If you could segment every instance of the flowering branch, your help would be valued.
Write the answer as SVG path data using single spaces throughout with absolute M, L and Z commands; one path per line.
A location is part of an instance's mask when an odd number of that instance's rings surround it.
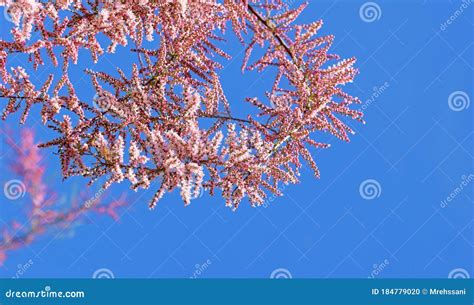
M 34 142 L 33 132 L 29 129 L 23 129 L 21 135 L 21 142 L 19 146 L 10 140 L 6 141 L 15 154 L 15 162 L 11 162 L 11 170 L 22 180 L 11 180 L 5 185 L 4 192 L 7 199 L 18 200 L 27 193 L 31 201 L 24 205 L 29 208 L 23 225 L 18 220 L 12 221 L 10 225 L 5 224 L 0 230 L 2 234 L 0 238 L 0 267 L 7 256 L 6 253 L 28 245 L 52 229 L 60 227 L 64 228 L 76 223 L 89 212 L 94 212 L 108 215 L 114 219 L 118 219 L 117 210 L 126 203 L 123 197 L 106 205 L 101 204 L 101 200 L 96 199 L 85 203 L 80 203 L 76 200 L 66 209 L 59 207 L 56 198 L 56 194 L 48 189 L 43 177 L 45 168 L 42 164 L 42 157 L 37 146 Z M 78 197 L 85 197 L 85 192 Z
M 327 132 L 347 142 L 352 131 L 343 121 L 342 116 L 360 120 L 363 114 L 350 108 L 358 99 L 341 90 L 344 85 L 351 82 L 357 73 L 354 58 L 342 60 L 336 55 L 328 53 L 334 36 L 316 36 L 322 21 L 299 25 L 294 22 L 307 5 L 290 10 L 279 0 L 224 0 L 157 0 L 95 1 L 86 3 L 68 0 L 42 3 L 34 0 L 0 0 L 0 5 L 5 4 L 15 23 L 11 41 L 0 40 L 0 76 L 5 84 L 0 84 L 0 97 L 8 101 L 3 117 L 22 110 L 22 123 L 35 103 L 41 105 L 43 123 L 60 134 L 57 138 L 45 143 L 41 147 L 56 147 L 61 160 L 64 178 L 76 175 L 91 178 L 91 183 L 101 177 L 109 176 L 103 187 L 128 180 L 134 190 L 151 187 L 153 181 L 159 185 L 150 205 L 152 209 L 164 194 L 178 188 L 186 205 L 204 189 L 213 194 L 218 190 L 226 200 L 226 205 L 235 209 L 246 196 L 252 205 L 261 205 L 268 192 L 279 195 L 278 185 L 282 183 L 297 183 L 302 159 L 309 164 L 318 178 L 320 174 L 309 148 L 327 148 L 329 144 L 321 143 L 316 139 L 318 133 Z M 251 96 L 245 100 L 256 109 L 258 114 L 240 118 L 232 114 L 232 104 L 226 99 L 218 72 L 222 67 L 221 61 L 231 58 L 219 45 L 229 24 L 246 49 L 242 70 L 271 71 L 275 74 L 273 86 L 265 92 L 266 101 Z M 118 46 L 127 46 L 130 41 L 135 45 L 129 51 L 138 55 L 130 76 L 117 67 L 117 76 L 91 69 L 84 71 L 89 75 L 97 97 L 93 102 L 80 100 L 76 93 L 76 85 L 69 77 L 70 63 L 78 63 L 80 49 L 88 50 L 96 63 L 106 51 L 113 53 Z M 61 74 L 57 82 L 53 74 L 39 87 L 31 81 L 23 66 L 7 68 L 8 57 L 15 53 L 29 54 L 35 70 L 44 64 L 44 53 L 54 65 L 59 65 L 58 55 L 62 58 Z M 104 51 L 97 38 L 100 34 L 108 37 L 110 43 Z M 143 38 L 160 43 L 154 48 L 144 48 Z M 264 55 L 257 57 L 253 51 L 259 47 Z

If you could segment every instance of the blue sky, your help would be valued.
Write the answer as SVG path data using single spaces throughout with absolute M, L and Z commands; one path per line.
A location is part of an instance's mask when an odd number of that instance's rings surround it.
M 325 19 L 322 33 L 336 35 L 333 51 L 344 57 L 357 56 L 360 73 L 347 90 L 363 101 L 366 124 L 350 123 L 357 132 L 349 144 L 331 139 L 332 148 L 317 153 L 316 158 L 322 173 L 321 180 L 316 180 L 309 169 L 302 170 L 301 184 L 286 187 L 285 194 L 256 209 L 243 204 L 235 213 L 225 207 L 222 199 L 204 195 L 185 208 L 177 192 L 167 195 L 153 212 L 146 208 L 154 190 L 126 193 L 131 204 L 118 223 L 103 217 L 91 216 L 85 224 L 66 232 L 53 232 L 28 247 L 15 252 L 0 270 L 0 277 L 11 277 L 30 260 L 34 262 L 22 277 L 91 277 L 95 271 L 106 269 L 117 278 L 150 277 L 224 277 L 267 278 L 274 271 L 294 277 L 324 278 L 329 277 L 447 277 L 456 273 L 473 274 L 473 185 L 468 182 L 461 192 L 455 191 L 474 175 L 472 110 L 473 86 L 473 4 L 462 9 L 462 1 L 319 1 L 311 1 L 299 22 Z M 227 64 L 222 73 L 225 91 L 231 101 L 241 101 L 247 96 L 260 95 L 262 88 L 270 86 L 271 78 L 252 73 L 240 74 L 243 47 L 230 38 L 227 46 L 235 60 Z M 76 178 L 60 184 L 59 162 L 49 149 L 44 151 L 49 181 L 64 191 L 62 200 L 67 203 L 84 185 L 84 180 Z M 123 51 L 104 60 L 99 68 L 111 70 L 118 61 L 125 66 L 129 60 Z M 12 215 L 12 204 L 21 212 L 21 201 L 10 202 L 3 196 L 0 217 L 4 222 Z M 26 126 L 35 126 L 40 140 L 50 135 L 31 118 Z M 102 196 L 117 197 L 128 188 L 121 184 Z M 16 177 L 3 170 L 0 179 L 2 185 Z M 9 151 L 3 144 L 0 165 L 4 167 Z M 80 78 L 82 69 L 90 63 L 85 59 L 76 69 L 75 76 Z M 3 38 L 10 25 L 0 21 L 0 34 Z M 17 130 L 15 119 L 6 122 L 13 130 Z M 83 96 L 90 94 L 84 81 Z M 451 196 L 449 204 L 442 204 Z M 99 188 L 94 185 L 91 194 Z M 301 1 L 293 1 L 295 7 Z

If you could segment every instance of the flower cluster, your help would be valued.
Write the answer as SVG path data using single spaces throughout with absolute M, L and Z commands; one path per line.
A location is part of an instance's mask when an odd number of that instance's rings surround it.
M 297 183 L 303 160 L 320 176 L 312 151 L 329 145 L 318 142 L 317 135 L 325 131 L 347 142 L 352 131 L 343 120 L 343 116 L 361 121 L 362 114 L 350 107 L 359 100 L 342 90 L 343 86 L 352 81 L 357 72 L 354 58 L 340 60 L 338 56 L 328 52 L 334 37 L 317 35 L 323 21 L 300 25 L 294 22 L 307 5 L 290 10 L 281 0 L 171 0 L 71 1 L 0 0 L 16 24 L 11 31 L 11 40 L 0 40 L 0 95 L 7 103 L 2 117 L 21 111 L 23 123 L 34 105 L 40 105 L 43 123 L 58 132 L 59 136 L 41 146 L 58 148 L 64 177 L 76 175 L 87 177 L 92 181 L 108 176 L 103 188 L 127 179 L 133 189 L 154 187 L 157 191 L 149 206 L 153 208 L 166 192 L 178 189 L 186 205 L 204 189 L 213 195 L 217 190 L 225 198 L 227 206 L 235 208 L 247 197 L 252 205 L 261 205 L 269 192 L 279 195 L 279 184 Z M 228 28 L 232 29 L 246 49 L 242 70 L 271 71 L 275 77 L 273 86 L 266 91 L 265 98 L 248 97 L 246 102 L 257 111 L 245 117 L 236 117 L 233 104 L 226 99 L 219 74 L 223 61 L 231 58 L 221 46 Z M 96 63 L 105 52 L 115 52 L 119 46 L 125 48 L 137 58 L 129 75 L 118 68 L 116 75 L 90 69 L 86 71 L 97 94 L 94 101 L 82 101 L 76 94 L 77 85 L 70 77 L 70 65 L 78 62 L 80 50 L 88 50 Z M 34 69 L 39 69 L 48 61 L 61 68 L 61 76 L 56 80 L 51 74 L 44 84 L 35 84 L 22 66 L 9 66 L 10 57 L 18 53 L 29 55 Z M 107 37 L 109 43 L 104 46 L 103 37 Z

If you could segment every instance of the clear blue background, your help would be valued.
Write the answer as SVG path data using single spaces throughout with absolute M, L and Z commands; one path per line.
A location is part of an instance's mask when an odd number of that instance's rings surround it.
M 440 204 L 462 181 L 462 176 L 473 174 L 473 106 L 457 113 L 448 107 L 448 96 L 455 91 L 464 91 L 473 99 L 473 3 L 444 30 L 439 27 L 461 6 L 462 1 L 378 1 L 381 17 L 373 22 L 363 22 L 358 11 L 365 1 L 311 1 L 299 21 L 306 22 L 322 18 L 325 22 L 322 33 L 336 35 L 333 51 L 344 57 L 357 56 L 360 74 L 348 90 L 365 102 L 372 96 L 375 88 L 389 84 L 383 94 L 366 105 L 366 125 L 349 122 L 358 131 L 349 144 L 331 140 L 332 148 L 316 154 L 322 174 L 321 180 L 314 179 L 309 169 L 302 170 L 301 184 L 287 187 L 283 196 L 256 210 L 244 203 L 235 213 L 224 207 L 223 199 L 205 195 L 185 208 L 177 192 L 166 196 L 154 212 L 147 209 L 147 203 L 155 189 L 127 194 L 130 203 L 118 223 L 104 217 L 90 216 L 82 225 L 66 231 L 54 231 L 26 248 L 13 252 L 0 271 L 0 277 L 13 277 L 20 267 L 31 259 L 34 263 L 23 277 L 90 277 L 99 268 L 108 268 L 117 278 L 150 277 L 250 277 L 267 278 L 275 269 L 284 268 L 295 277 L 423 277 L 447 277 L 451 270 L 461 268 L 473 275 L 473 184 L 457 196 L 447 208 Z M 225 93 L 235 105 L 246 96 L 259 95 L 271 82 L 271 76 L 240 73 L 243 47 L 230 38 L 227 48 L 234 58 L 223 71 Z M 58 160 L 46 149 L 47 178 L 53 188 L 64 196 L 59 199 L 66 204 L 75 196 L 85 183 L 78 177 L 60 185 Z M 367 179 L 376 179 L 381 187 L 380 197 L 371 200 L 362 199 L 358 187 Z M 2 196 L 0 219 L 6 221 L 22 210 L 20 201 L 10 201 Z M 120 50 L 116 56 L 108 56 L 97 68 L 111 71 L 117 61 L 122 65 L 130 59 Z M 2 145 L 0 185 L 15 177 L 4 170 L 10 150 Z M 41 140 L 50 133 L 37 123 L 39 117 L 31 117 L 26 126 L 34 126 Z M 105 199 L 117 197 L 128 188 L 123 184 L 104 195 Z M 90 62 L 85 52 L 80 65 L 74 68 L 77 77 Z M 0 32 L 3 38 L 11 25 L 1 19 Z M 6 121 L 15 132 L 17 128 L 16 118 Z M 85 84 L 80 97 L 92 97 Z M 48 66 L 38 78 L 43 78 L 54 69 Z M 90 189 L 91 197 L 99 186 Z M 299 1 L 292 1 L 291 6 L 299 5 Z

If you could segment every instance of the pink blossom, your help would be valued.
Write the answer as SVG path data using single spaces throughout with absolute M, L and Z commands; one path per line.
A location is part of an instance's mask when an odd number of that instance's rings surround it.
M 32 106 L 40 106 L 43 122 L 58 133 L 58 137 L 46 143 L 41 147 L 55 147 L 60 157 L 64 177 L 81 176 L 95 180 L 108 176 L 103 188 L 127 180 L 133 190 L 158 185 L 150 207 L 168 192 L 178 189 L 186 205 L 204 189 L 213 195 L 218 189 L 229 207 L 236 208 L 245 197 L 253 206 L 262 204 L 268 193 L 280 194 L 278 187 L 283 183 L 298 183 L 300 169 L 306 161 L 318 178 L 320 174 L 311 148 L 328 148 L 318 140 L 318 133 L 325 132 L 347 142 L 353 131 L 345 122 L 347 118 L 361 121 L 362 113 L 350 108 L 360 100 L 343 91 L 343 85 L 352 82 L 357 72 L 354 66 L 355 58 L 339 60 L 338 56 L 328 52 L 335 37 L 317 35 L 323 21 L 297 25 L 296 21 L 306 5 L 291 10 L 280 0 L 250 0 L 202 1 L 180 0 L 153 1 L 141 0 L 113 1 L 58 1 L 45 3 L 29 0 L 0 3 L 8 6 L 16 23 L 9 40 L 0 40 L 0 95 L 6 102 L 3 117 L 22 110 L 24 122 Z M 266 99 L 249 97 L 246 101 L 258 114 L 237 118 L 234 113 L 238 103 L 228 101 L 222 87 L 219 73 L 222 68 L 222 61 L 230 59 L 228 51 L 218 47 L 215 41 L 224 40 L 225 30 L 231 27 L 246 49 L 242 70 L 276 71 L 273 85 L 266 90 Z M 92 101 L 80 100 L 75 92 L 80 82 L 70 79 L 70 64 L 78 62 L 80 50 L 88 50 L 96 62 L 102 59 L 101 54 L 131 45 L 128 49 L 137 60 L 129 76 L 119 69 L 115 75 L 86 69 L 96 93 L 98 107 L 94 107 Z M 62 76 L 56 81 L 52 76 L 43 84 L 38 84 L 29 77 L 23 65 L 7 70 L 7 64 L 17 53 L 30 54 L 35 69 L 40 69 L 47 58 L 62 69 Z M 143 38 L 159 41 L 152 47 L 143 47 Z M 98 36 L 106 36 L 110 42 L 106 45 L 100 45 Z M 52 28 L 46 24 L 53 19 Z

